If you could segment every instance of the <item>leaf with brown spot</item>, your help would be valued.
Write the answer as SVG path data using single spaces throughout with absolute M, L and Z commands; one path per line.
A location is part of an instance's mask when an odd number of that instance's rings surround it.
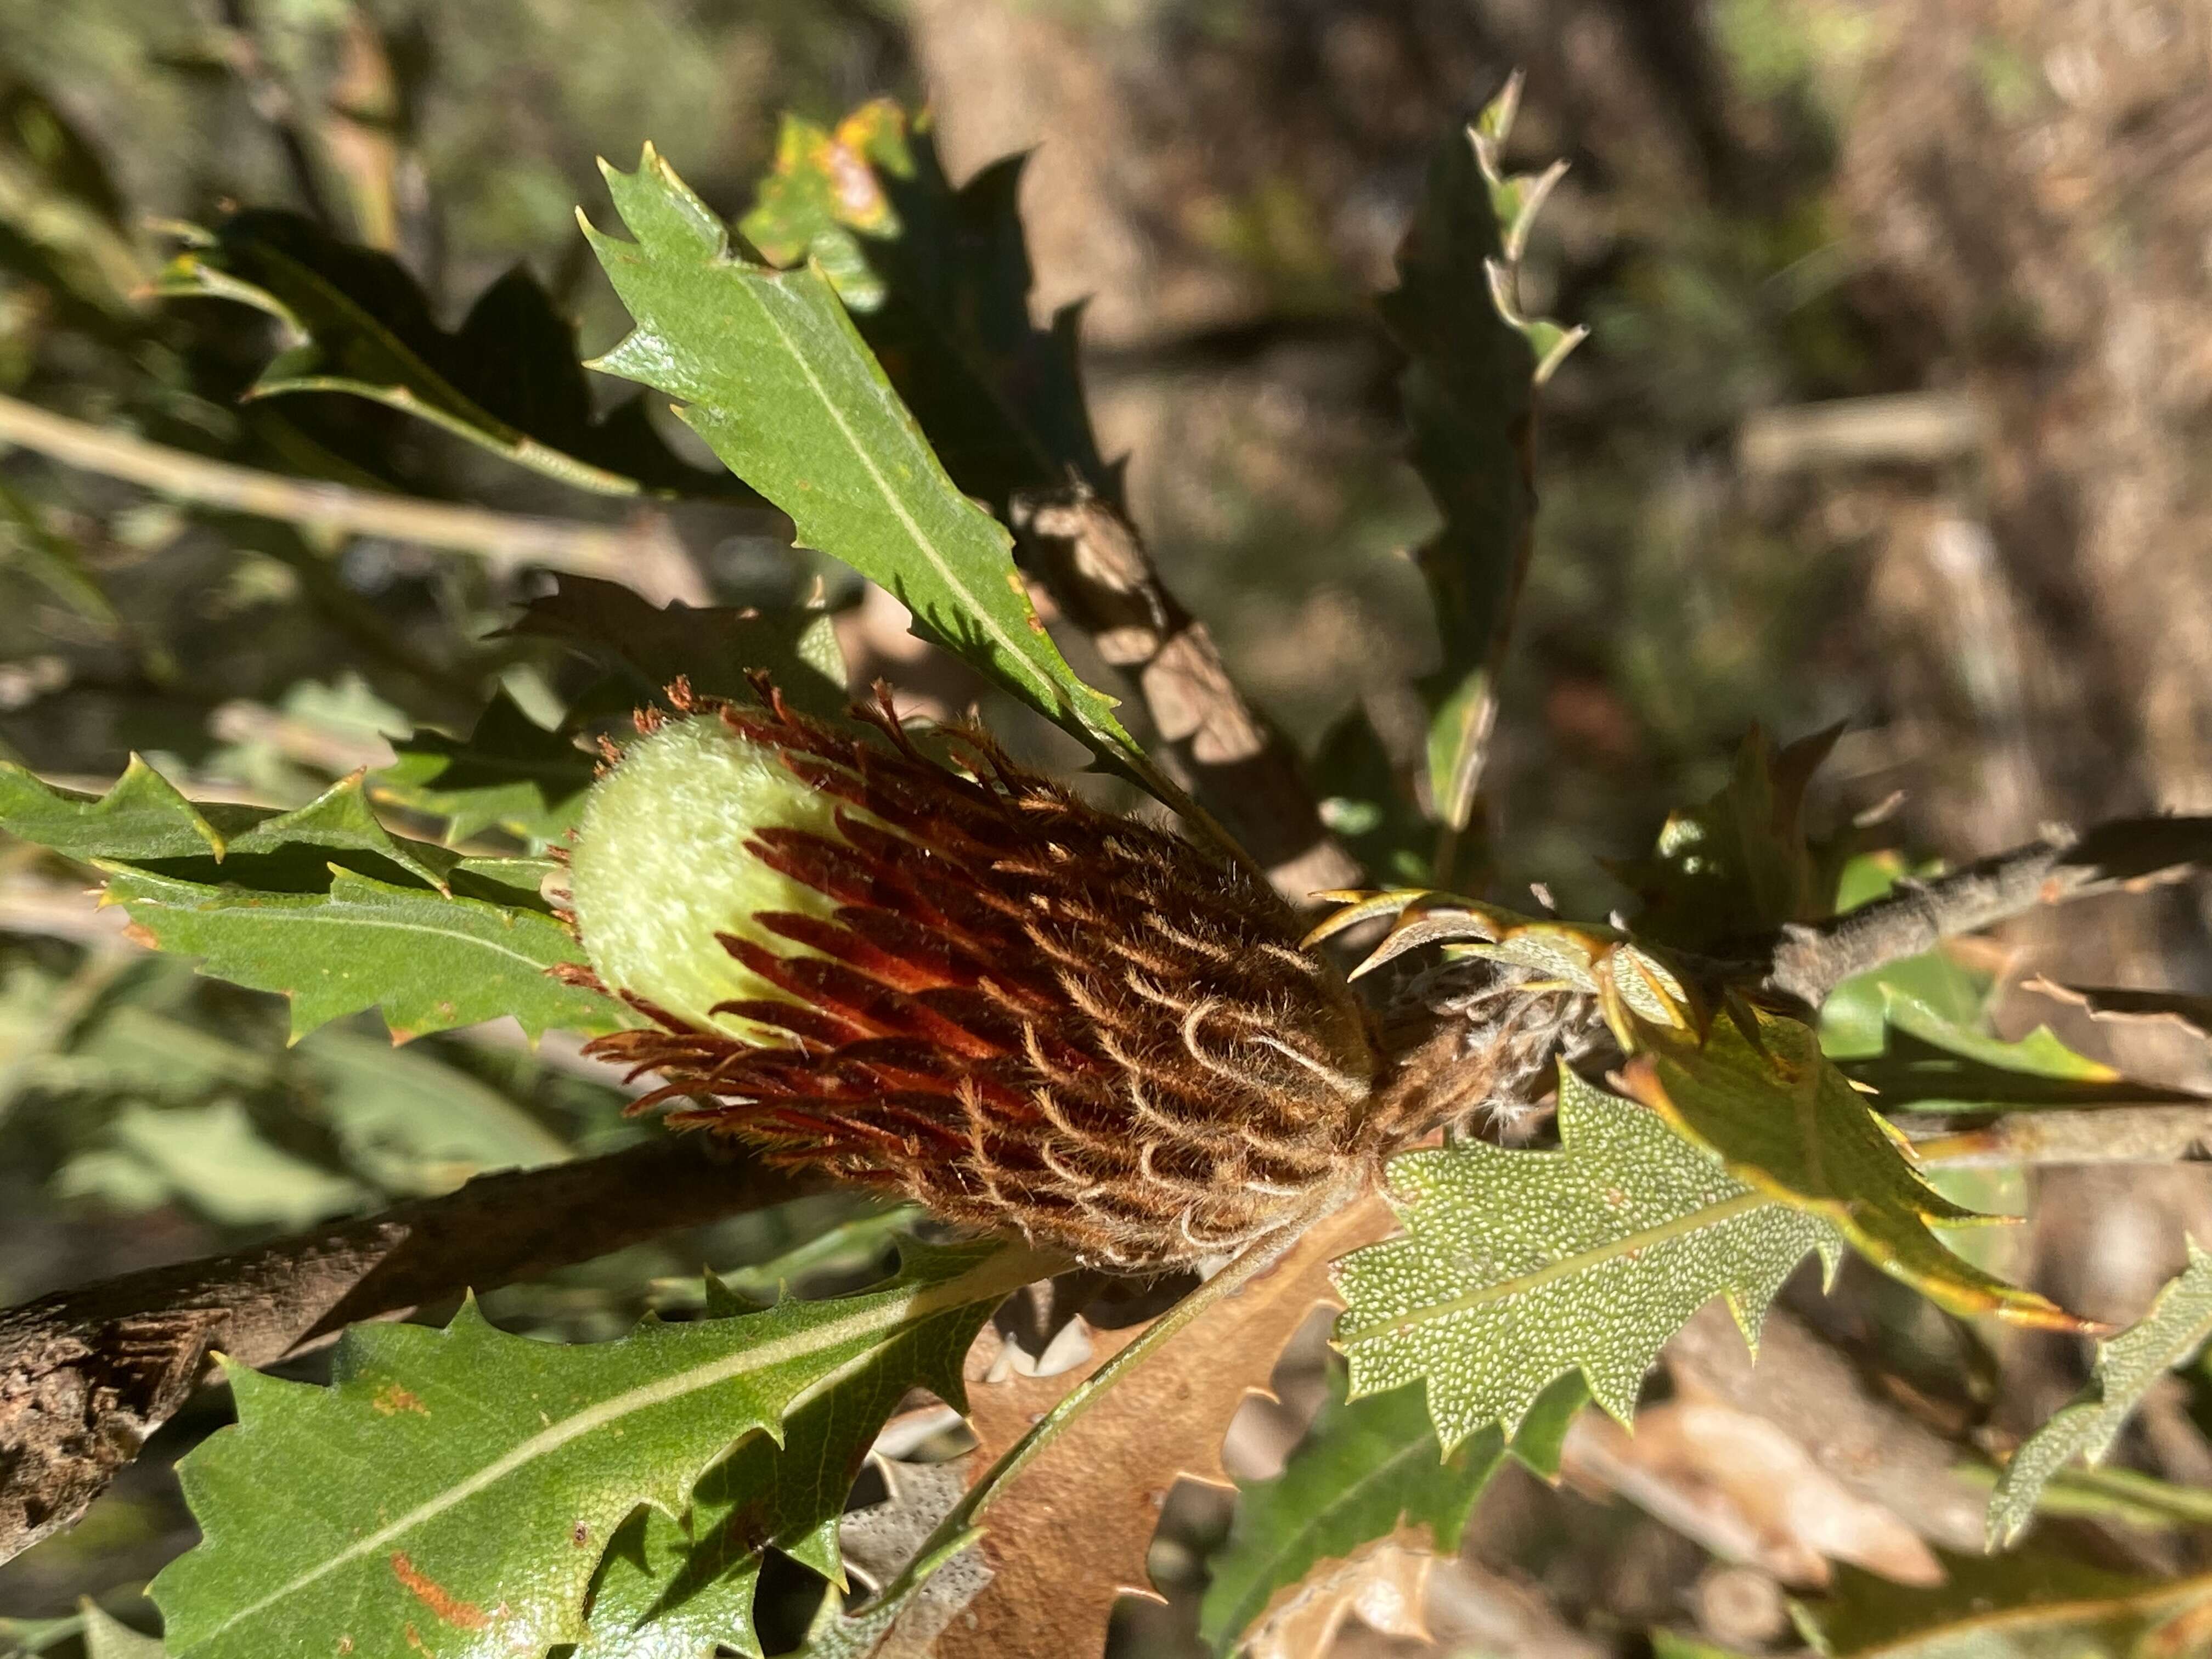
M 1316 1224 L 1267 1273 L 1170 1341 L 1073 1422 L 988 1510 L 981 1547 L 993 1579 L 937 1641 L 938 1659 L 1080 1659 L 1102 1652 L 1113 1605 L 1126 1593 L 1152 1595 L 1145 1560 L 1166 1497 L 1179 1478 L 1228 1486 L 1219 1452 L 1230 1420 L 1248 1394 L 1266 1391 L 1278 1355 L 1315 1306 L 1336 1300 L 1326 1270 L 1331 1259 L 1382 1237 L 1393 1224 L 1386 1206 L 1374 1194 Z M 1097 1334 L 1091 1363 L 1054 1376 L 983 1382 L 1000 1350 L 989 1329 L 969 1355 L 970 1422 L 981 1444 L 974 1468 L 985 1470 L 1068 1392 L 1136 1337 L 1140 1328 Z

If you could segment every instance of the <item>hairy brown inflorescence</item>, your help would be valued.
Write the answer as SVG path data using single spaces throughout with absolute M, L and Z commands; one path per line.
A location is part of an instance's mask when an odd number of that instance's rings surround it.
M 742 1137 L 776 1158 L 909 1196 L 950 1222 L 1013 1232 L 1115 1270 L 1161 1269 L 1226 1251 L 1295 1221 L 1364 1177 L 1376 1154 L 1369 1107 L 1382 1064 L 1361 1006 L 1334 968 L 1299 946 L 1299 920 L 1273 892 L 1163 830 L 1104 813 L 1010 761 L 981 732 L 961 732 L 971 776 L 953 772 L 920 752 L 888 710 L 860 710 L 883 736 L 847 734 L 793 712 L 766 686 L 761 708 L 676 697 L 684 714 L 711 719 L 836 805 L 833 826 L 749 825 L 744 854 L 826 902 L 811 910 L 757 911 L 718 944 L 773 994 L 716 1004 L 708 1025 L 629 994 L 652 1026 L 596 1039 L 589 1051 L 665 1079 L 636 1109 L 684 1099 L 670 1121 Z

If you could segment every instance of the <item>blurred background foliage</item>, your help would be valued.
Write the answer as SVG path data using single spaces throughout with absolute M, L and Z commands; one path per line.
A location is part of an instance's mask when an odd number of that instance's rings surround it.
M 738 501 L 647 504 L 574 489 L 387 408 L 329 396 L 239 401 L 279 343 L 270 319 L 241 304 L 150 294 L 183 232 L 238 205 L 283 208 L 401 261 L 447 330 L 514 266 L 526 267 L 594 352 L 623 325 L 572 217 L 647 137 L 733 221 L 752 205 L 787 112 L 825 126 L 875 95 L 927 103 L 952 177 L 1022 149 L 1038 314 L 1084 300 L 1085 366 L 1100 436 L 1167 580 L 1221 637 L 1231 666 L 1317 763 L 1338 827 L 1390 877 L 1419 873 L 1388 836 L 1392 778 L 1414 770 L 1433 640 L 1408 549 L 1434 520 L 1401 450 L 1394 355 L 1371 311 L 1434 143 L 1520 65 L 1528 87 L 1509 161 L 1571 161 L 1527 257 L 1523 303 L 1594 331 L 1547 390 L 1539 441 L 1540 530 L 1486 789 L 1487 854 L 1505 894 L 1540 881 L 1571 911 L 1626 900 L 1594 860 L 1637 854 L 1672 806 L 1710 795 L 1753 720 L 1787 736 L 1849 721 L 1816 803 L 1828 821 L 1888 808 L 1896 839 L 1957 856 L 2019 840 L 2043 819 L 2212 804 L 2212 568 L 2208 570 L 2212 15 L 2172 0 L 0 0 L 0 392 L 204 456 L 633 532 L 623 580 L 656 601 L 831 605 L 855 685 L 886 673 L 927 708 L 984 707 L 1028 756 L 1071 762 L 1071 745 L 905 635 L 896 605 L 783 546 L 767 516 Z M 334 1027 L 288 1049 L 281 1010 L 141 954 L 82 901 L 82 875 L 27 847 L 0 846 L 0 1300 L 619 1143 L 619 1086 L 570 1053 L 492 1028 L 388 1048 L 374 1024 Z M 495 686 L 539 726 L 597 695 L 598 671 L 545 638 L 501 633 L 550 582 L 545 566 L 188 508 L 16 450 L 0 461 L 0 754 L 73 786 L 102 787 L 140 750 L 202 797 L 297 805 L 419 723 L 460 734 Z M 1504 1482 L 1472 1539 L 1597 1632 L 1677 1615 L 1719 1571 L 1656 1522 Z M 2045 1174 L 2021 1271 L 2072 1307 L 2132 1317 L 2212 1209 L 2198 1172 Z M 73 1642 L 72 1598 L 92 1592 L 118 1607 L 190 1534 L 160 1460 L 149 1458 L 78 1528 L 0 1572 L 0 1646 Z M 569 1339 L 623 1329 L 656 1279 L 760 1261 L 822 1228 L 817 1211 L 756 1217 L 496 1297 L 496 1317 Z M 2014 933 L 2075 979 L 2206 986 L 2212 955 L 2192 898 L 2069 909 L 2063 940 Z M 2019 1336 L 1984 1356 L 1999 1420 L 2033 1422 L 2079 1381 L 2078 1353 Z M 1221 1513 L 1199 1501 L 1155 1553 L 1164 1582 L 1196 1585 Z M 2121 1056 L 2138 1075 L 2203 1084 L 2199 1056 L 2153 1034 Z M 2020 1012 L 2006 954 L 1980 963 L 2004 1029 L 2051 1015 Z M 1133 1644 L 1183 1651 L 1186 1607 L 1133 1622 Z M 1599 1651 L 1556 1621 L 1522 1630 L 1514 1652 Z M 222 1416 L 205 1401 L 164 1433 L 179 1450 Z M 704 463 L 685 432 L 647 412 L 670 448 Z

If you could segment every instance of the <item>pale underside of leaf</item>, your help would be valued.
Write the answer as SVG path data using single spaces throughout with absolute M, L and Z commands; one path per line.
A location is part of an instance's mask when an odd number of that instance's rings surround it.
M 1480 1143 L 1402 1156 L 1389 1167 L 1393 1200 L 1407 1233 L 1337 1263 L 1337 1282 L 1347 1304 L 1335 1340 L 1348 1358 L 1355 1397 L 1425 1380 L 1431 1413 L 1445 1447 L 1492 1423 L 1512 1433 L 1554 1379 L 1579 1370 L 1596 1401 L 1620 1419 L 1632 1414 L 1638 1388 L 1666 1340 L 1707 1301 L 1723 1297 L 1750 1341 L 1767 1305 L 1796 1263 L 1817 1249 L 1832 1272 L 1843 1242 L 1831 1223 L 1777 1203 L 1740 1181 L 1644 1110 L 1561 1072 L 1559 1152 L 1510 1152 Z
M 1989 1538 L 1993 1549 L 2011 1544 L 2031 1522 L 2044 1488 L 2056 1473 L 2078 1454 L 2092 1465 L 2105 1458 L 2145 1392 L 2166 1372 L 2186 1361 L 2212 1334 L 2212 1256 L 2192 1239 L 2188 1240 L 2189 1262 L 2184 1272 L 2164 1285 L 2146 1317 L 2118 1335 L 2100 1343 L 2094 1373 L 2087 1386 L 2016 1449 L 1999 1479 L 1988 1510 Z

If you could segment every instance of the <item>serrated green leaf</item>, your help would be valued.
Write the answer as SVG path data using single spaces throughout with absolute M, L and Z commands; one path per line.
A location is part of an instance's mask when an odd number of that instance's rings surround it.
M 1346 1402 L 1340 1373 L 1332 1372 L 1330 1398 L 1278 1478 L 1242 1486 L 1230 1536 L 1208 1562 L 1210 1582 L 1200 1610 L 1199 1635 L 1218 1655 L 1229 1655 L 1279 1589 L 1300 1583 L 1322 1561 L 1337 1559 L 1408 1522 L 1428 1528 L 1438 1554 L 1453 1554 L 1473 1507 L 1509 1453 L 1532 1463 L 1540 1474 L 1553 1474 L 1566 1424 L 1589 1398 L 1578 1376 L 1562 1377 L 1536 1402 L 1511 1444 L 1495 1424 L 1477 1432 L 1447 1455 L 1442 1450 L 1419 1388 L 1410 1386 Z
M 1770 1200 L 1638 1105 L 1600 1091 L 1562 1069 L 1557 1152 L 1513 1152 L 1480 1143 L 1403 1155 L 1388 1166 L 1390 1196 L 1407 1234 L 1349 1255 L 1333 1269 L 1346 1304 L 1334 1340 L 1351 1364 L 1351 1394 L 1361 1397 L 1425 1379 L 1429 1409 L 1443 1444 L 1452 1447 L 1492 1423 L 1514 1432 L 1555 1379 L 1579 1370 L 1598 1404 L 1625 1422 L 1633 1412 L 1638 1387 L 1666 1340 L 1705 1303 L 1722 1296 L 1749 1340 L 1784 1278 L 1815 1249 L 1832 1270 L 1844 1241 L 1832 1223 Z
M 396 762 L 374 776 L 378 797 L 408 809 L 446 819 L 447 840 L 462 842 L 495 827 L 539 846 L 559 840 L 573 824 L 598 763 L 565 732 L 544 728 L 528 717 L 503 688 L 495 694 L 466 737 L 459 738 L 420 727 L 407 738 L 392 739 Z
M 838 1522 L 874 1437 L 909 1388 L 920 1386 L 957 1406 L 964 1401 L 959 1364 L 986 1309 L 976 1309 L 960 1344 L 938 1341 L 932 1332 L 901 1337 L 872 1354 L 866 1367 L 848 1370 L 838 1387 L 786 1418 L 782 1445 L 753 1436 L 700 1480 L 684 1524 L 654 1510 L 633 1518 L 616 1541 L 595 1584 L 589 1636 L 573 1659 L 710 1659 L 718 1644 L 751 1656 L 762 1653 L 750 1619 L 764 1547 L 773 1547 L 842 1588 L 845 1577 L 838 1545 Z
M 448 890 L 448 879 L 459 860 L 456 854 L 429 844 L 394 836 L 376 818 L 366 798 L 362 773 L 342 780 L 303 806 L 260 821 L 229 838 L 224 854 L 223 879 L 240 883 L 250 862 L 261 886 L 289 885 L 293 866 L 305 866 L 301 873 L 313 882 L 331 862 L 325 854 L 362 854 L 369 871 L 382 875 L 386 866 L 441 892 Z M 270 880 L 282 871 L 283 880 Z
M 794 1303 L 737 1318 L 673 1326 L 650 1321 L 623 1341 L 566 1347 L 501 1334 L 468 1304 L 448 1328 L 367 1324 L 347 1333 L 327 1390 L 232 1368 L 240 1421 L 185 1457 L 179 1469 L 204 1541 L 163 1571 L 153 1587 L 176 1659 L 260 1659 L 348 1652 L 357 1659 L 483 1659 L 586 1639 L 585 1598 L 608 1541 L 640 1506 L 680 1516 L 701 1476 L 746 1436 L 777 1436 L 789 1415 L 876 1367 L 889 1346 L 908 1344 L 932 1376 L 954 1370 L 974 1331 L 1000 1298 L 1056 1264 L 1022 1249 L 984 1245 L 914 1252 L 907 1269 L 885 1289 L 821 1303 Z
M 2162 1288 L 2146 1317 L 2117 1336 L 2100 1342 L 2093 1376 L 2080 1393 L 2020 1445 L 2004 1468 L 1987 1511 L 1990 1548 L 2008 1547 L 2028 1526 L 2046 1482 L 2078 1453 L 2087 1463 L 2101 1462 L 2145 1392 L 2166 1372 L 2186 1362 L 2212 1335 L 2212 1257 L 2191 1238 L 2188 1240 L 2188 1266 Z
M 524 268 L 518 267 L 481 294 L 457 332 L 441 330 L 414 277 L 386 253 L 337 241 L 299 214 L 254 209 L 234 215 L 172 259 L 155 287 L 164 296 L 220 298 L 249 305 L 278 319 L 293 343 L 267 367 L 247 396 L 335 392 L 369 399 L 430 422 L 477 446 L 573 486 L 609 495 L 636 495 L 641 489 L 690 495 L 733 493 L 733 482 L 681 462 L 653 430 L 639 398 L 595 419 L 589 386 L 579 367 L 574 330 Z
M 2165 1580 L 2116 1574 L 2063 1556 L 2021 1554 L 1992 1558 L 1942 1555 L 1947 1582 L 1933 1589 L 1908 1588 L 1839 1562 L 1829 1596 L 1792 1607 L 1799 1625 L 1820 1653 L 1841 1659 L 2169 1659 L 2203 1652 L 2204 1610 L 2212 1601 L 2212 1575 Z
M 1079 680 L 1043 629 L 1012 560 L 1010 532 L 953 484 L 817 268 L 779 271 L 731 258 L 722 225 L 648 146 L 635 173 L 602 168 L 633 242 L 586 230 L 595 252 L 635 322 L 635 330 L 596 366 L 684 399 L 683 416 L 728 465 L 793 518 L 803 543 L 839 557 L 889 590 L 910 609 L 917 634 L 954 652 L 1170 800 L 1176 796 L 1112 715 L 1113 701 Z
M 796 117 L 785 118 L 774 170 L 738 229 L 770 263 L 787 268 L 817 259 L 959 488 L 1004 514 L 1016 492 L 1063 487 L 1073 475 L 1109 500 L 1119 496 L 1119 479 L 1100 458 L 1082 392 L 1072 308 L 1041 329 L 1030 323 L 1032 276 L 1017 201 L 1024 158 L 1014 155 L 987 166 L 956 191 L 942 169 L 926 113 L 910 125 L 896 103 L 878 99 L 851 112 L 832 131 Z
M 1640 1053 L 1623 1072 L 1631 1092 L 1686 1137 L 1720 1158 L 1733 1175 L 1778 1200 L 1825 1218 L 1872 1262 L 1955 1313 L 1984 1314 L 2045 1328 L 2080 1331 L 2086 1324 L 2039 1295 L 1992 1277 L 1949 1250 L 1930 1230 L 1930 1222 L 1953 1224 L 1993 1220 L 1944 1199 L 1919 1176 L 1901 1139 L 1821 1053 L 1810 1027 L 1770 1011 L 1733 1002 L 1705 1033 L 1638 1020 L 1634 1030 Z
M 26 768 L 0 762 L 0 831 L 75 858 L 137 860 L 222 857 L 229 834 L 241 833 L 270 813 L 258 808 L 195 806 L 135 753 L 119 780 L 103 795 L 95 797 L 46 785 Z
M 696 693 L 752 702 L 749 672 L 767 671 L 793 707 L 826 719 L 842 715 L 848 706 L 848 672 L 831 615 L 817 609 L 760 612 L 726 607 L 692 607 L 678 601 L 656 608 L 628 587 L 594 578 L 562 574 L 553 593 L 533 599 L 507 631 L 513 635 L 558 640 L 605 667 L 625 674 L 639 700 L 652 700 L 679 677 L 689 680 Z
M 1528 228 L 1519 221 L 1528 181 L 1506 179 L 1497 161 L 1517 99 L 1517 82 L 1486 108 L 1474 126 L 1444 141 L 1431 161 L 1421 204 L 1397 254 L 1398 286 L 1376 301 L 1384 325 L 1409 359 L 1400 388 L 1412 439 L 1411 459 L 1442 514 L 1443 525 L 1415 554 L 1430 592 L 1443 647 L 1443 665 L 1424 685 L 1431 714 L 1427 761 L 1436 817 L 1457 830 L 1467 827 L 1495 708 L 1496 683 L 1528 556 L 1535 501 L 1532 475 L 1534 385 L 1558 338 L 1534 341 L 1512 305 L 1513 261 Z
M 549 1028 L 604 1032 L 623 1023 L 611 1000 L 550 978 L 549 968 L 582 958 L 572 936 L 548 916 L 462 896 L 392 885 L 333 865 L 327 891 L 263 891 L 207 885 L 104 861 L 110 902 L 122 903 L 157 949 L 203 957 L 202 972 L 289 997 L 295 1039 L 328 1021 L 376 1006 L 398 1039 L 513 1015 L 533 1038 Z

